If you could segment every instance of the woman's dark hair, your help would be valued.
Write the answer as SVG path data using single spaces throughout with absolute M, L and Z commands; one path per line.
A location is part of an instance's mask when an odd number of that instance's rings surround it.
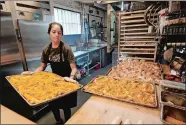
M 62 35 L 63 35 L 63 28 L 61 24 L 56 22 L 52 22 L 54 23 L 50 23 L 49 26 L 48 30 L 48 34 L 50 34 L 51 29 L 53 25 L 58 25 L 60 27 Z

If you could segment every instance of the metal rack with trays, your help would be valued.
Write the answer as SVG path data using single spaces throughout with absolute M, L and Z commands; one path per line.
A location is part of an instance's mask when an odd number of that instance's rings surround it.
M 119 36 L 118 41 L 119 39 L 118 46 L 118 56 L 120 59 L 123 58 L 128 58 L 139 59 L 150 60 L 155 61 L 156 57 L 157 45 L 157 41 L 156 33 L 154 32 L 150 34 L 148 34 L 148 26 L 145 22 L 144 18 L 144 14 L 146 10 L 138 10 L 140 11 L 126 12 L 120 12 L 119 15 Z M 154 19 L 155 19 L 156 22 L 158 18 L 156 14 Z

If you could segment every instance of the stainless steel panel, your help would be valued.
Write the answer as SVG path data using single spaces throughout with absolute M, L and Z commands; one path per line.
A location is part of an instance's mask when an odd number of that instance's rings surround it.
M 1 11 L 1 51 L 0 49 L 1 55 L 1 65 L 9 64 L 15 62 L 21 61 L 20 55 L 19 53 L 18 46 L 16 40 L 16 36 L 13 24 L 13 21 L 10 13 L 2 13 Z
M 175 109 L 181 111 L 183 116 L 184 115 L 185 118 L 186 118 L 186 114 L 185 114 L 185 111 L 183 109 L 180 109 L 180 108 L 176 108 L 169 105 L 169 106 L 162 103 L 161 103 L 160 117 L 162 122 L 166 124 L 172 124 L 172 123 L 170 123 L 165 120 L 167 116 L 167 114 L 168 112 L 174 112 Z M 169 108 L 168 110 L 167 108 Z M 167 111 L 164 110 L 167 110 Z M 186 122 L 186 119 L 185 119 Z M 167 111 L 169 111 L 167 112 Z
M 18 113 L 28 118 L 30 118 L 36 113 L 33 113 L 33 108 L 30 107 L 17 93 L 11 86 L 5 78 L 5 76 L 19 74 L 24 71 L 23 70 L 23 69 L 19 52 L 18 46 L 16 40 L 16 35 L 14 30 L 12 18 L 10 13 L 3 13 L 1 11 L 1 58 L 0 79 L 0 86 L 1 84 L 0 91 L 4 94 L 0 95 L 0 97 L 1 103 L 7 107 L 8 107 Z M 26 20 L 25 24 L 20 25 L 21 27 L 21 36 L 23 37 L 24 50 L 25 49 L 27 54 L 28 52 L 32 53 L 35 53 L 35 50 L 32 49 L 39 48 L 43 42 L 44 41 L 46 41 L 47 43 L 44 42 L 43 47 L 50 42 L 49 41 L 47 33 L 48 23 L 42 33 L 37 33 L 42 30 L 38 28 L 44 27 L 43 26 L 43 23 L 41 24 L 29 26 L 27 27 L 26 25 L 27 21 Z M 34 71 L 36 67 L 38 67 L 41 61 L 37 60 L 33 60 L 35 61 L 31 61 L 27 62 L 29 67 L 29 70 Z M 32 38 L 31 41 L 35 46 L 34 47 L 36 48 L 33 48 L 33 46 L 29 47 L 29 42 L 28 44 L 24 44 L 25 40 L 25 37 Z M 34 28 L 37 28 L 36 30 L 34 29 L 33 34 L 26 34 L 29 31 Z M 38 50 L 41 54 L 42 49 Z M 41 106 L 37 109 L 40 110 Z M 39 40 L 36 42 L 33 40 Z M 18 63 L 12 63 L 16 61 Z M 21 26 L 26 26 L 25 28 Z M 44 37 L 46 40 L 43 40 Z M 43 110 L 42 113 L 44 113 Z M 6 64 L 9 63 L 11 64 Z
M 186 105 L 186 99 L 184 95 L 182 95 L 170 92 L 166 92 L 161 90 L 160 99 L 160 103 L 165 105 L 170 106 L 181 109 L 186 110 L 185 103 Z M 163 98 L 167 95 L 169 95 L 177 97 L 183 100 L 184 100 L 184 105 L 181 106 L 173 103 L 168 102 L 164 100 L 166 98 Z
M 39 59 L 41 56 L 42 51 L 45 46 L 50 43 L 50 41 L 49 36 L 47 32 L 49 24 L 49 22 L 39 21 L 23 20 L 19 19 L 18 22 L 18 23 L 20 30 L 22 38 L 22 40 L 26 56 L 27 61 L 33 59 Z
M 107 64 L 108 66 L 108 59 L 107 55 L 108 55 L 106 50 L 106 46 L 105 48 L 102 48 L 101 51 L 102 58 L 101 63 L 102 68 L 106 66 Z

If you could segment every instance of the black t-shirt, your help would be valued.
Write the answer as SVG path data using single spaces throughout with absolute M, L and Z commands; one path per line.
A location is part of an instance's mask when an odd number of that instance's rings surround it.
M 51 44 L 47 45 L 44 49 L 42 53 L 41 60 L 41 62 L 46 64 L 50 62 L 47 61 L 56 62 L 60 62 L 60 46 L 59 46 L 56 48 L 51 48 L 49 52 L 48 52 L 50 45 Z M 65 56 L 69 62 L 70 63 L 74 63 L 75 61 L 74 55 L 72 51 L 70 46 L 64 43 L 63 42 L 61 54 L 62 56 L 62 60 L 64 60 Z

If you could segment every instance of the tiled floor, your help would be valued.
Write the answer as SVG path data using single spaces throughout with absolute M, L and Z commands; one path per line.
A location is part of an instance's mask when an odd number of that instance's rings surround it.
M 110 65 L 108 65 L 105 67 L 101 69 L 92 71 L 89 76 L 85 77 L 81 80 L 79 82 L 80 84 L 85 85 L 90 81 L 93 80 L 91 79 L 98 75 L 105 75 L 111 67 L 111 63 Z M 82 91 L 78 91 L 78 98 L 77 107 L 76 107 L 72 109 L 72 115 L 88 100 L 91 95 L 83 92 Z M 50 112 L 42 118 L 36 123 L 40 124 L 55 124 L 56 122 L 52 113 L 53 112 Z M 61 117 L 64 118 L 63 112 L 61 109 Z

